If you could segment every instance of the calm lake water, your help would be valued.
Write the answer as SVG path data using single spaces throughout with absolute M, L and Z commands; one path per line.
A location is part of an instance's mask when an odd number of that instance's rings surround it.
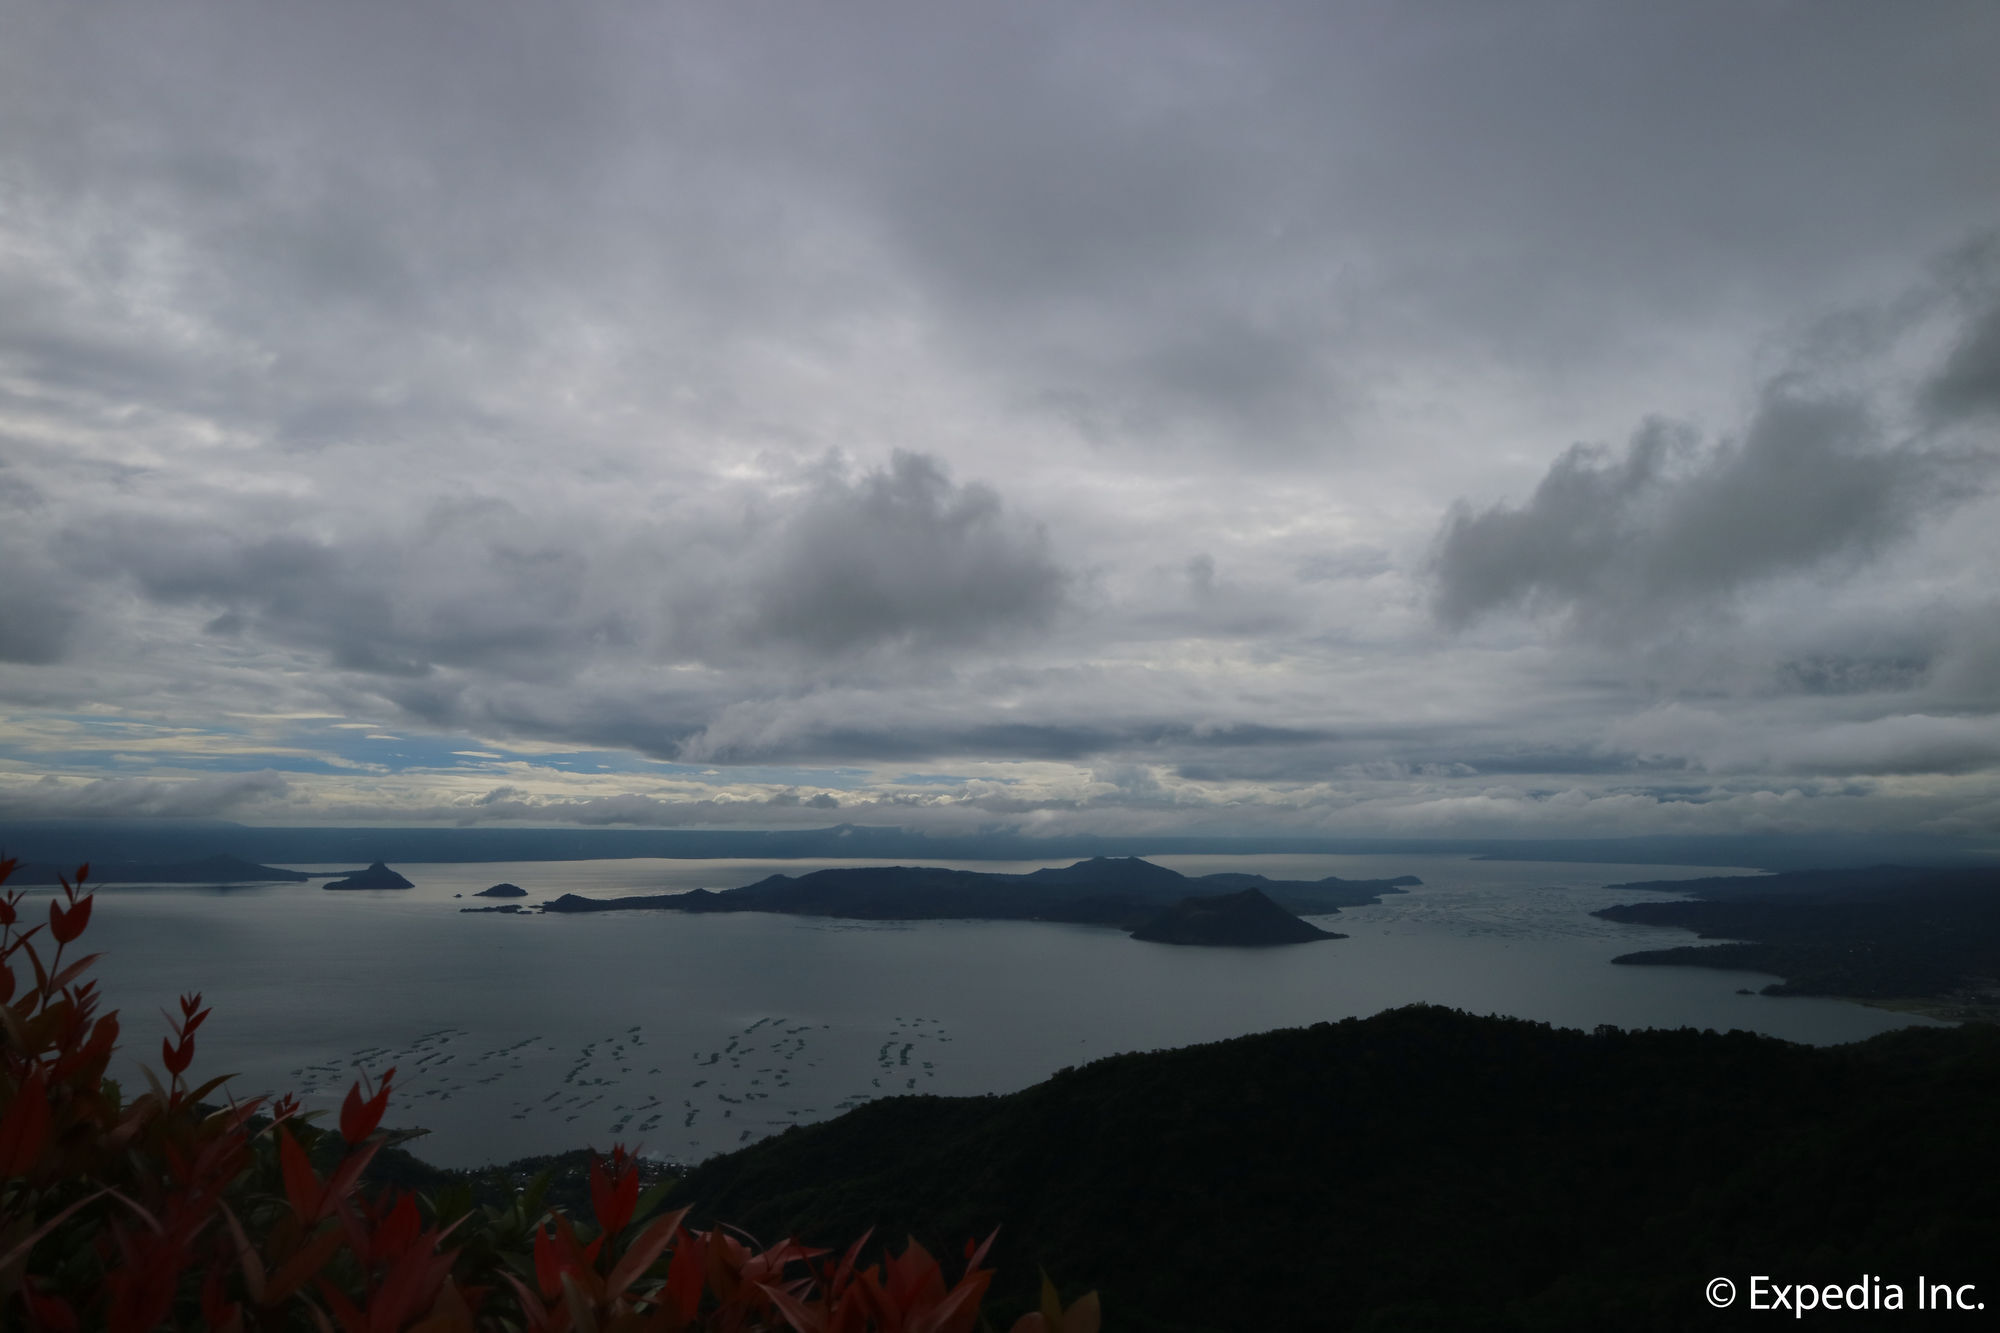
M 108 1002 L 122 1008 L 127 1052 L 154 1063 L 173 997 L 198 986 L 216 1011 L 199 1035 L 195 1074 L 236 1073 L 236 1094 L 294 1089 L 312 1106 L 333 1108 L 358 1069 L 397 1069 L 389 1123 L 430 1130 L 413 1148 L 439 1165 L 465 1166 L 587 1145 L 642 1144 L 651 1155 L 693 1160 L 886 1094 L 1009 1092 L 1099 1056 L 1207 1041 L 1425 1001 L 1571 1026 L 1744 1028 L 1813 1044 L 1856 1040 L 1921 1020 L 1841 1001 L 1736 995 L 1772 980 L 1758 974 L 1611 966 L 1614 954 L 1691 941 L 1690 932 L 1598 921 L 1590 910 L 1641 895 L 1605 890 L 1606 883 L 1730 873 L 1729 868 L 1505 862 L 1386 856 L 1155 857 L 1185 874 L 1244 869 L 1284 878 L 1421 876 L 1426 887 L 1315 921 L 1352 938 L 1272 950 L 1201 949 L 1139 943 L 1110 928 L 999 922 L 855 923 L 752 914 L 461 915 L 476 891 L 505 880 L 529 890 L 528 904 L 571 891 L 600 896 L 739 884 L 842 862 L 634 860 L 400 865 L 415 890 L 326 892 L 317 883 L 225 889 L 105 888 L 89 934 Z M 967 868 L 1018 871 L 1059 862 L 967 863 Z

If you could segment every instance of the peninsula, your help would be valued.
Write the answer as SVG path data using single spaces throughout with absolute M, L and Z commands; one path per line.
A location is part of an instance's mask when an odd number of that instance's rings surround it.
M 1618 889 L 1677 892 L 1691 897 L 1613 906 L 1594 913 L 1604 919 L 1692 929 L 1702 939 L 1729 942 L 1630 952 L 1612 961 L 1630 965 L 1683 965 L 1773 973 L 1785 979 L 1764 987 L 1762 994 L 1835 996 L 1954 1019 L 2000 1019 L 2000 870 L 1983 868 L 1946 869 L 1884 865 L 1863 869 L 1836 869 L 1614 885 Z

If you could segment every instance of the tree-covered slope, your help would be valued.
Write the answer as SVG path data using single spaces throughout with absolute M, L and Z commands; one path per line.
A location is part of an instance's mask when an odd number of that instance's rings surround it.
M 1110 1329 L 1680 1329 L 1714 1321 L 1701 1287 L 1713 1275 L 1852 1282 L 1863 1273 L 1909 1284 L 1921 1273 L 2000 1291 L 2000 1221 L 1990 1187 L 2000 1176 L 2000 1029 L 1905 1030 L 1848 1048 L 1814 1049 L 1742 1033 L 1575 1031 L 1420 1007 L 1181 1050 L 1109 1058 L 1003 1098 L 892 1098 L 698 1166 L 680 1197 L 765 1236 L 845 1237 L 873 1224 L 885 1236 L 954 1237 L 1002 1225 L 1000 1291 L 1024 1292 L 1039 1265 L 1069 1290 L 1099 1289 Z
M 1946 1017 L 2000 1017 L 2000 870 L 1882 866 L 1620 885 L 1615 888 L 1675 891 L 1691 897 L 1612 906 L 1594 914 L 1615 921 L 1686 928 L 1725 944 L 1683 945 L 1624 954 L 1613 961 L 1633 965 L 1684 965 L 1771 972 L 1786 980 L 1764 987 L 1764 994 L 1836 995 L 1875 1001 L 1917 1002 Z

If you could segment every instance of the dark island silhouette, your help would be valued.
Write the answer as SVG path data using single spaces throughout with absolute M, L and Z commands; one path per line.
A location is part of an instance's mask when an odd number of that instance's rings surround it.
M 352 872 L 341 878 L 330 880 L 322 887 L 329 890 L 407 889 L 414 887 L 412 882 L 390 869 L 381 861 L 376 861 L 364 870 Z
M 471 896 L 483 898 L 517 898 L 527 896 L 527 890 L 508 882 L 503 882 L 476 893 Z
M 1183 899 L 1132 932 L 1132 939 L 1176 945 L 1233 946 L 1272 946 L 1346 937 L 1314 927 L 1277 904 L 1257 888 L 1247 888 L 1234 893 Z
M 1622 884 L 1611 888 L 1679 893 L 1687 898 L 1612 906 L 1594 914 L 1610 920 L 1690 929 L 1703 939 L 1731 941 L 1633 952 L 1612 960 L 1627 965 L 1683 965 L 1773 973 L 1786 979 L 1763 987 L 1762 994 L 1839 996 L 1956 1019 L 2000 1017 L 2000 869 L 1879 866 Z
M 1329 915 L 1345 907 L 1367 905 L 1422 882 L 1412 875 L 1380 880 L 1278 881 L 1256 874 L 1228 873 L 1191 877 L 1137 858 L 1094 858 L 1065 867 L 1012 874 L 907 866 L 826 869 L 800 876 L 776 875 L 736 889 L 596 899 L 568 893 L 542 906 L 546 913 L 657 910 L 699 913 L 749 911 L 869 920 L 1029 920 L 1115 926 L 1131 931 L 1157 929 L 1179 935 L 1172 943 L 1275 944 L 1336 937 L 1299 922 L 1297 914 Z M 1254 891 L 1268 906 L 1261 910 L 1249 901 L 1221 913 L 1199 902 Z M 1200 938 L 1214 931 L 1229 938 Z

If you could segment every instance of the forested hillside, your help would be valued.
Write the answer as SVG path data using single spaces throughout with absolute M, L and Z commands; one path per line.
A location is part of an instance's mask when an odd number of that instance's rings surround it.
M 1025 1293 L 1041 1265 L 1067 1290 L 1099 1289 L 1109 1328 L 1179 1330 L 1310 1328 L 1676 1329 L 1714 1322 L 1702 1285 L 1713 1275 L 1852 1282 L 1865 1273 L 1910 1285 L 1920 1273 L 2000 1292 L 2000 1221 L 1990 1191 L 2000 1172 L 2000 1028 L 1909 1029 L 1846 1048 L 1812 1049 L 1743 1033 L 1576 1031 L 1419 1006 L 1361 1019 L 1095 1063 L 1007 1097 L 888 1099 L 701 1165 L 678 1197 L 765 1235 L 847 1236 L 873 1224 L 887 1237 L 970 1235 L 1001 1223 L 999 1294 Z

